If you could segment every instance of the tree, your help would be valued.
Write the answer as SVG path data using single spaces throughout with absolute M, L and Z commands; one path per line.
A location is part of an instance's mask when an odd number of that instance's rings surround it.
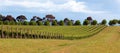
M 17 23 L 13 21 L 9 21 L 11 22 L 8 24 L 13 25 L 15 25 Z
M 5 26 L 6 25 L 9 25 L 9 21 L 7 20 L 3 22 Z
M 64 25 L 64 21 L 62 20 L 60 20 L 59 23 L 60 26 L 63 26 Z
M 97 23 L 96 19 L 95 21 L 94 19 L 91 23 L 91 25 L 96 25 Z
M 2 20 L 5 21 L 12 21 L 16 22 L 16 20 L 14 19 L 15 18 L 10 15 L 8 15 Z
M 67 24 L 68 26 L 72 26 L 73 25 L 72 21 L 69 20 Z
M 74 24 L 75 25 L 81 25 L 81 22 L 78 20 L 76 20 Z
M 0 21 L 4 21 L 2 20 L 6 17 L 0 14 Z
M 34 21 L 30 21 L 29 24 L 30 25 L 36 25 L 38 24 Z
M 51 15 L 53 14 L 49 14 L 44 17 L 47 18 L 48 21 L 51 22 L 55 19 L 55 16 Z
M 101 24 L 104 25 L 106 25 L 107 21 L 105 20 L 106 19 L 102 20 Z
M 115 19 L 113 20 L 112 21 L 113 26 L 114 25 L 118 23 L 118 21 L 119 20 Z
M 109 23 L 110 26 L 113 25 L 112 20 L 110 20 Z
M 118 23 L 118 20 L 116 19 L 111 20 L 109 21 L 109 25 L 114 25 Z
M 19 22 L 23 22 L 28 19 L 23 15 L 21 15 L 19 16 L 15 19 Z
M 2 21 L 3 16 L 0 14 L 0 21 Z
M 55 20 L 53 20 L 52 24 L 53 26 L 57 26 L 57 21 Z
M 24 20 L 23 25 L 29 25 L 29 22 L 25 21 Z
M 33 18 L 29 21 L 36 21 L 34 22 L 42 21 L 42 19 L 41 18 L 37 16 L 33 16 Z
M 84 20 L 83 25 L 88 25 L 89 23 L 89 21 L 88 20 Z
M 3 23 L 3 21 L 0 21 L 0 25 L 4 24 Z
M 38 21 L 37 24 L 38 25 L 40 26 L 43 25 L 42 21 Z
M 17 25 L 23 25 L 23 23 L 21 22 L 17 22 Z
M 44 25 L 49 26 L 50 26 L 50 22 L 48 21 L 49 20 L 45 21 Z
M 58 20 L 54 20 L 57 22 L 58 22 Z
M 89 21 L 90 24 L 93 20 L 91 16 L 90 16 L 88 18 L 87 16 L 87 20 Z
M 118 20 L 118 24 L 120 24 L 120 20 Z
M 65 25 L 67 25 L 69 21 L 68 17 L 67 19 L 66 17 L 64 20 Z
M 72 26 L 74 24 L 74 20 L 71 19 L 70 21 L 72 22 Z

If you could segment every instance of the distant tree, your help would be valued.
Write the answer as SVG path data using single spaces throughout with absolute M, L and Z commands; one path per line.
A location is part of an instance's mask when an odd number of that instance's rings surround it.
M 89 21 L 88 20 L 84 20 L 83 25 L 89 25 Z
M 40 26 L 43 25 L 42 21 L 38 21 L 37 24 L 38 25 Z
M 70 19 L 66 18 L 65 17 L 64 22 L 68 22 L 69 20 Z
M 3 25 L 3 21 L 0 21 L 0 25 Z
M 120 24 L 120 20 L 118 20 L 118 24 Z
M 81 25 L 81 22 L 78 20 L 76 20 L 74 24 L 75 25 Z
M 55 15 L 54 17 L 52 14 L 48 14 L 44 17 L 47 18 L 48 21 L 51 22 L 55 19 Z
M 62 20 L 60 20 L 59 23 L 60 26 L 63 26 L 64 25 L 64 21 Z
M 0 14 L 0 21 L 4 21 L 2 20 L 5 19 L 5 16 L 4 16 Z
M 110 20 L 109 23 L 110 26 L 113 25 L 112 20 Z
M 114 25 L 118 23 L 118 21 L 119 20 L 115 19 L 113 20 L 112 21 L 113 26 Z
M 25 21 L 24 20 L 23 25 L 29 25 L 29 22 Z
M 23 23 L 21 22 L 17 22 L 17 25 L 23 25 Z
M 69 21 L 69 20 L 70 19 L 66 18 L 65 17 L 64 22 L 66 26 L 67 24 Z
M 88 18 L 87 16 L 87 20 L 89 21 L 90 24 L 93 20 L 91 16 L 90 16 Z
M 59 22 L 57 20 L 54 21 Z
M 10 15 L 8 15 L 2 20 L 5 21 L 12 21 L 16 22 L 16 20 L 14 19 L 15 18 Z
M 50 22 L 48 21 L 49 20 L 45 21 L 44 25 L 46 26 L 50 26 Z
M 38 24 L 34 21 L 30 21 L 29 24 L 30 25 L 36 25 Z
M 9 21 L 9 24 L 12 25 L 16 25 L 16 22 L 12 21 Z
M 102 19 L 101 25 L 106 25 L 107 21 L 104 19 L 103 21 Z
M 21 15 L 19 16 L 15 19 L 19 22 L 23 22 L 28 19 L 23 15 Z
M 69 20 L 67 24 L 68 26 L 72 26 L 73 25 L 72 21 Z
M 71 19 L 70 21 L 72 22 L 72 25 L 74 25 L 74 20 Z
M 0 21 L 2 21 L 3 16 L 0 14 Z
M 91 25 L 97 25 L 97 21 L 95 20 L 94 19 L 91 23 Z
M 53 20 L 52 24 L 53 26 L 57 26 L 57 21 L 55 20 Z
M 2 23 L 5 25 L 9 25 L 10 24 L 8 20 L 7 20 Z
M 42 19 L 41 18 L 37 16 L 33 16 L 33 18 L 29 21 L 36 21 L 34 22 L 42 21 Z

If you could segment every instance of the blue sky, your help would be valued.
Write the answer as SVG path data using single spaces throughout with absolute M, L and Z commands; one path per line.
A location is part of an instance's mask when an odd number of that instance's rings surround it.
M 8 15 L 13 15 L 15 17 L 19 15 L 25 15 L 28 19 L 29 21 L 34 15 L 37 16 L 38 16 L 42 18 L 47 14 L 53 14 L 56 18 L 56 19 L 60 20 L 66 18 L 66 17 L 70 19 L 84 21 L 82 20 L 86 19 L 86 17 L 90 16 L 99 21 L 99 22 L 104 19 L 110 20 L 113 19 L 120 19 L 120 9 L 119 11 L 120 7 L 119 8 L 120 4 L 120 0 L 0 0 L 1 4 L 0 2 L 0 14 L 5 15 L 5 16 Z

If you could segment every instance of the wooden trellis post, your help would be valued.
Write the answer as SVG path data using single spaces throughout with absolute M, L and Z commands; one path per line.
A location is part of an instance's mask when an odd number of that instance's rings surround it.
M 2 38 L 4 38 L 3 29 L 3 24 L 1 27 Z
M 14 38 L 13 30 L 11 26 L 11 30 L 12 38 Z
M 20 28 L 20 37 L 22 40 L 22 28 Z
M 18 38 L 18 28 L 16 28 L 16 38 Z
M 27 35 L 26 35 L 28 39 L 30 38 L 29 31 L 29 29 L 25 29 L 27 30 Z
M 9 38 L 9 27 L 7 25 L 7 32 L 6 30 L 7 33 L 6 38 Z

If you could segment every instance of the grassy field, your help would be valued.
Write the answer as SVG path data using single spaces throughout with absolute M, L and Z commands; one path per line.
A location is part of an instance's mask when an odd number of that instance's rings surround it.
M 118 26 L 111 26 L 113 27 L 108 27 L 103 30 L 99 33 L 91 37 L 85 39 L 75 40 L 59 40 L 53 39 L 55 40 L 51 39 L 0 39 L 0 53 L 120 53 L 119 48 L 120 50 L 120 27 Z

